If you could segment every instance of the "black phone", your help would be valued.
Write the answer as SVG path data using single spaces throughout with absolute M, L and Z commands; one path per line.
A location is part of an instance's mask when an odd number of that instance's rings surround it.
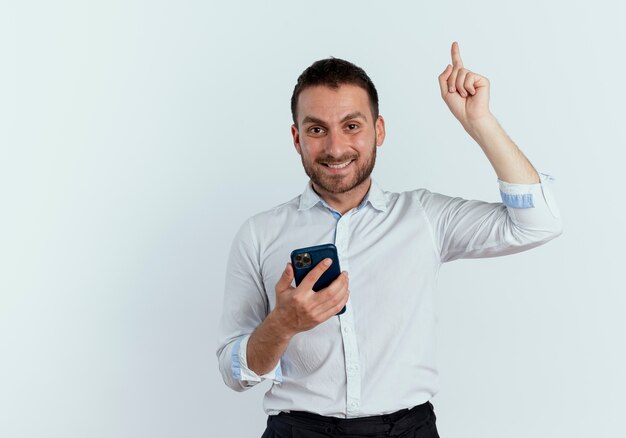
M 318 263 L 327 258 L 332 258 L 332 265 L 326 270 L 313 286 L 313 290 L 316 292 L 329 286 L 341 273 L 337 252 L 337 250 L 334 244 L 323 244 L 294 250 L 291 254 L 291 260 L 294 271 L 295 283 L 297 287 L 302 280 Z M 340 315 L 345 312 L 346 306 L 336 314 Z

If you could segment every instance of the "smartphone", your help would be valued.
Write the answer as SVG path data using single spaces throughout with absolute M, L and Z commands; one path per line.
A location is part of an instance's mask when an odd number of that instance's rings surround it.
M 321 245 L 298 249 L 291 252 L 291 261 L 294 271 L 295 283 L 297 287 L 303 279 L 318 263 L 327 258 L 332 258 L 332 265 L 326 270 L 313 286 L 313 290 L 316 292 L 329 286 L 341 273 L 337 252 L 337 250 L 334 244 L 325 244 Z M 335 315 L 341 315 L 346 311 L 346 305 L 345 307 Z

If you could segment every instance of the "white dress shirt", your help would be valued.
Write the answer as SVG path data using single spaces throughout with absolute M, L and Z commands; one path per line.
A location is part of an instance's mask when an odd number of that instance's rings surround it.
M 384 414 L 424 403 L 432 398 L 439 390 L 438 373 L 434 355 L 435 325 L 434 296 L 439 269 L 442 263 L 460 258 L 492 257 L 520 252 L 545 243 L 562 233 L 559 214 L 547 188 L 549 177 L 542 175 L 541 183 L 525 185 L 499 182 L 503 204 L 449 197 L 422 189 L 401 193 L 384 192 L 374 181 L 367 196 L 358 207 L 342 215 L 331 208 L 312 189 L 310 183 L 302 194 L 288 202 L 253 217 L 244 223 L 235 237 L 228 262 L 223 312 L 219 328 L 218 354 L 220 371 L 226 384 L 236 391 L 245 390 L 266 379 L 274 380 L 264 399 L 265 413 L 275 415 L 282 411 L 306 411 L 333 417 L 350 418 Z M 345 314 L 333 317 L 312 329 L 294 336 L 276 367 L 266 375 L 259 376 L 247 367 L 246 349 L 249 336 L 275 305 L 275 287 L 293 250 L 325 243 L 336 244 L 341 269 L 349 272 L 350 296 Z

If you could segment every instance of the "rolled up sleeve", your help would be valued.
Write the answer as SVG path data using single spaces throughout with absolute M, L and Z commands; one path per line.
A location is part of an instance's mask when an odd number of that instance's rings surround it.
M 558 235 L 562 230 L 562 224 L 559 211 L 557 206 L 550 191 L 550 187 L 554 182 L 554 178 L 546 174 L 540 174 L 540 183 L 534 184 L 513 184 L 498 180 L 502 200 L 505 206 L 509 209 L 509 213 L 516 223 L 529 229 L 553 230 Z
M 247 221 L 240 229 L 233 243 L 227 265 L 226 282 L 222 315 L 218 330 L 218 343 L 217 354 L 220 372 L 226 385 L 236 391 L 243 391 L 266 379 L 270 379 L 277 383 L 282 382 L 282 374 L 279 362 L 268 374 L 258 375 L 248 368 L 246 355 L 248 342 L 250 335 L 266 317 L 268 312 L 268 301 L 261 277 L 256 240 L 251 221 Z

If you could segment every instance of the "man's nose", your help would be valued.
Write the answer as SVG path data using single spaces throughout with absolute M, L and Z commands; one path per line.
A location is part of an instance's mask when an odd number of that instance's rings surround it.
M 349 140 L 347 136 L 340 130 L 330 130 L 326 137 L 325 146 L 325 152 L 329 155 L 335 157 L 340 157 L 345 154 L 346 151 L 349 147 Z

